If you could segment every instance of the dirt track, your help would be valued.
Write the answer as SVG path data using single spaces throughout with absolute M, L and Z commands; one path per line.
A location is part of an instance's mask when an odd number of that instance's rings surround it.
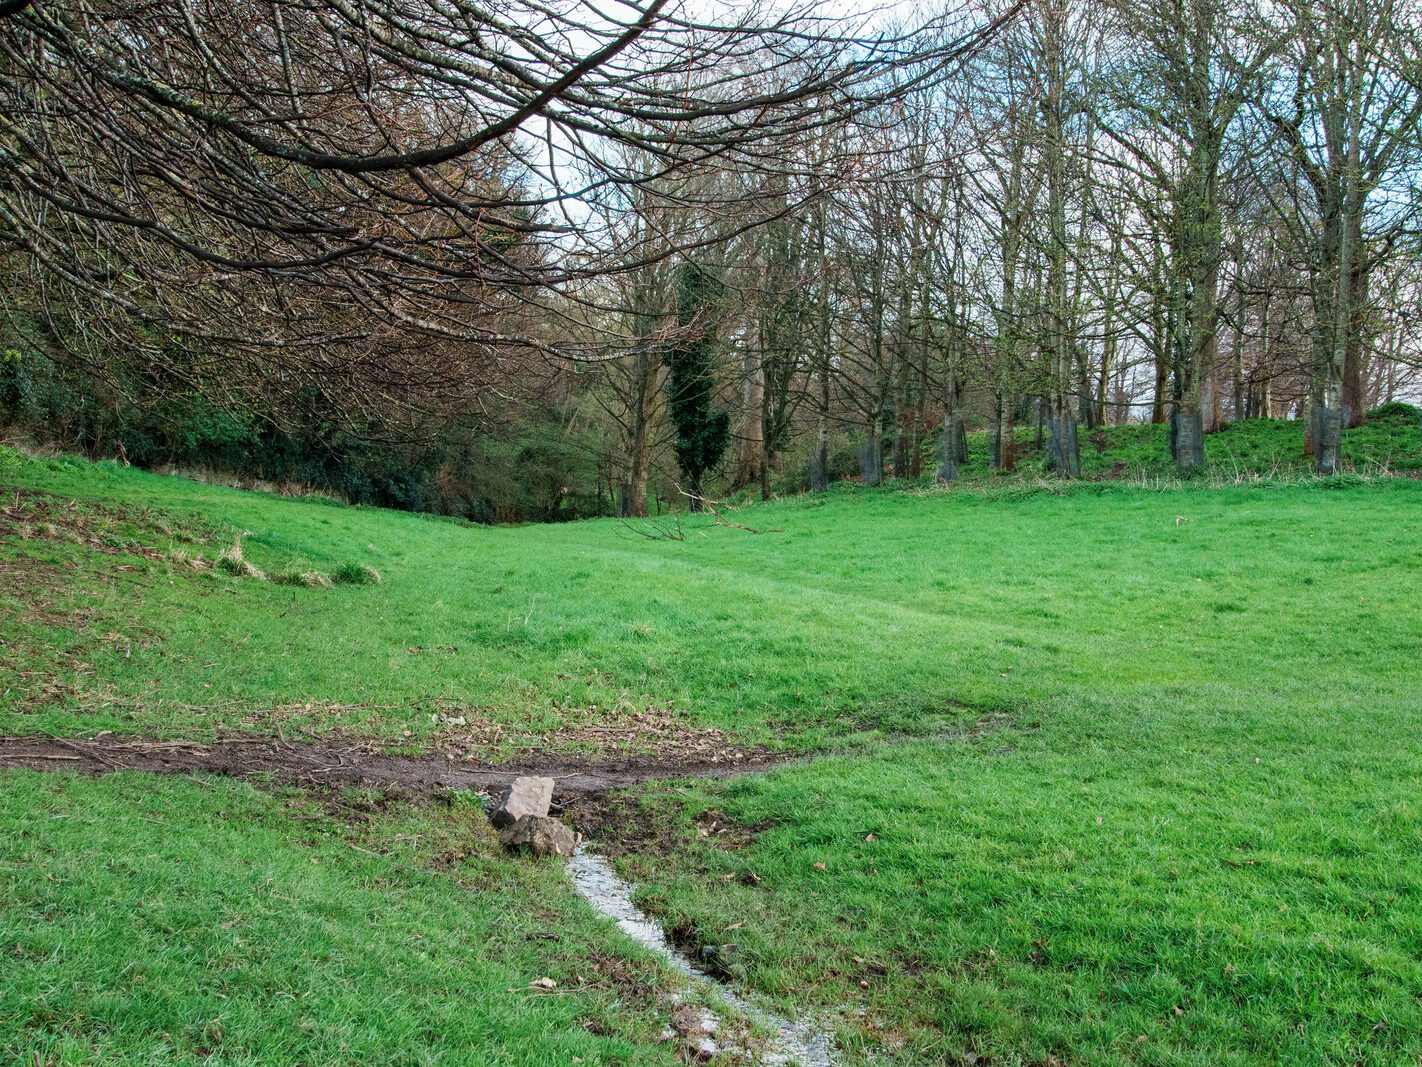
M 559 799 L 572 795 L 591 796 L 645 781 L 681 777 L 727 777 L 764 770 L 785 759 L 760 751 L 735 750 L 718 759 L 682 759 L 652 756 L 628 756 L 602 760 L 558 755 L 535 756 L 497 764 L 458 762 L 439 756 L 390 756 L 370 742 L 288 742 L 277 738 L 232 736 L 210 742 L 160 741 L 116 735 L 87 739 L 41 736 L 0 738 L 0 770 L 11 768 L 69 771 L 97 775 L 131 770 L 164 774 L 208 773 L 240 778 L 260 774 L 294 785 L 335 787 L 387 787 L 418 796 L 431 796 L 448 789 L 485 789 L 504 785 L 518 775 L 533 774 L 556 778 Z

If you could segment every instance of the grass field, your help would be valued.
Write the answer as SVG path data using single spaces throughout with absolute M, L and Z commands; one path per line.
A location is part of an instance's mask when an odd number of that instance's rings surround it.
M 272 798 L 246 784 L 122 775 L 96 780 L 10 770 L 0 789 L 0 1053 L 6 1063 L 477 1063 L 530 1065 L 626 1062 L 675 1063 L 656 1040 L 661 1028 L 656 968 L 632 955 L 608 929 L 571 901 L 558 872 L 548 864 L 507 862 L 478 810 L 400 811 L 352 828 L 298 798 Z M 559 981 L 559 989 L 528 988 L 542 976 Z
M 816 756 L 761 777 L 650 788 L 601 815 L 600 836 L 642 888 L 641 900 L 689 944 L 733 942 L 737 982 L 781 1004 L 849 1008 L 841 1046 L 890 1061 L 1026 1063 L 1417 1063 L 1422 1053 L 1422 607 L 1422 484 L 1351 478 L 1156 489 L 1096 483 L 1060 490 L 1025 483 L 929 492 L 841 490 L 740 512 L 762 535 L 691 518 L 683 540 L 649 539 L 614 521 L 496 529 L 211 488 L 113 467 L 0 453 L 0 484 L 54 495 L 9 494 L 0 539 L 0 733 L 205 735 L 217 728 L 378 736 L 404 746 L 477 750 L 591 746 L 589 724 L 654 722 Z M 222 1004 L 223 1061 L 397 1059 L 411 1051 L 450 1062 L 659 1062 L 672 1054 L 655 1037 L 667 1007 L 638 982 L 598 982 L 591 963 L 636 954 L 580 908 L 550 868 L 502 858 L 452 809 L 399 809 L 351 824 L 243 783 L 116 777 L 95 782 L 7 771 L 0 779 L 0 1051 L 149 1062 L 212 1047 L 203 1030 Z M 306 587 L 203 568 L 240 540 L 244 557 L 269 576 L 378 570 L 382 583 Z M 510 884 L 533 896 L 560 942 L 509 937 Z M 468 859 L 397 843 L 414 834 L 475 842 Z M 261 915 L 257 934 L 237 951 L 219 915 Z M 559 996 L 528 1009 L 527 982 L 558 967 Z M 149 897 L 184 905 L 149 927 L 132 922 Z M 357 947 L 404 964 L 396 986 Z M 197 983 L 216 958 L 229 962 L 229 986 Z M 411 946 L 416 928 L 441 945 L 425 959 Z M 137 959 L 150 995 L 121 986 Z M 445 1048 L 416 1037 L 434 1018 Z M 265 886 L 297 904 L 271 908 Z M 457 1010 L 477 985 L 479 1012 Z

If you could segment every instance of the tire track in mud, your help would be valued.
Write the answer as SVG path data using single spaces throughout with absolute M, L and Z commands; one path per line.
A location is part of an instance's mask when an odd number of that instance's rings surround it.
M 418 797 L 431 797 L 449 790 L 484 790 L 505 785 L 520 774 L 554 777 L 559 797 L 596 796 L 644 782 L 684 777 L 725 778 L 765 771 L 797 758 L 756 748 L 729 748 L 723 756 L 705 757 L 626 755 L 603 759 L 551 753 L 526 756 L 502 763 L 458 762 L 441 755 L 408 756 L 387 754 L 376 743 L 357 741 L 294 742 L 272 737 L 229 736 L 207 741 L 161 741 L 122 735 L 76 738 L 38 735 L 0 738 L 0 770 L 15 768 L 100 775 L 126 771 L 186 775 L 203 773 L 239 778 L 261 775 L 283 784 L 332 787 L 387 787 Z

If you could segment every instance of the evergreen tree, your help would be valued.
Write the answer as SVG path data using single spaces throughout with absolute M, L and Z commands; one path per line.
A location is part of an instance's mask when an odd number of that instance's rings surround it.
M 698 264 L 688 261 L 677 269 L 677 315 L 679 335 L 668 356 L 668 380 L 669 414 L 675 430 L 674 453 L 685 480 L 690 510 L 701 510 L 704 474 L 718 462 L 730 441 L 729 413 L 714 408 L 714 370 L 719 347 L 716 317 L 724 286 L 714 272 Z

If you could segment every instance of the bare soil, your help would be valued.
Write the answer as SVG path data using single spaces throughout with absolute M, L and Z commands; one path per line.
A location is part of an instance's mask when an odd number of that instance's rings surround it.
M 572 757 L 563 754 L 527 755 L 507 763 L 455 762 L 452 756 L 392 756 L 370 741 L 292 742 L 270 737 L 228 736 L 210 742 L 162 741 L 104 734 L 88 740 L 43 736 L 0 738 L 0 769 L 64 770 L 94 775 L 131 771 L 166 774 L 211 774 L 242 778 L 260 776 L 269 781 L 303 787 L 388 789 L 416 798 L 437 796 L 449 790 L 486 790 L 503 786 L 521 774 L 554 777 L 558 800 L 597 796 L 646 781 L 685 777 L 726 777 L 762 771 L 789 758 L 762 750 L 732 748 L 722 755 L 631 755 L 612 758 Z

